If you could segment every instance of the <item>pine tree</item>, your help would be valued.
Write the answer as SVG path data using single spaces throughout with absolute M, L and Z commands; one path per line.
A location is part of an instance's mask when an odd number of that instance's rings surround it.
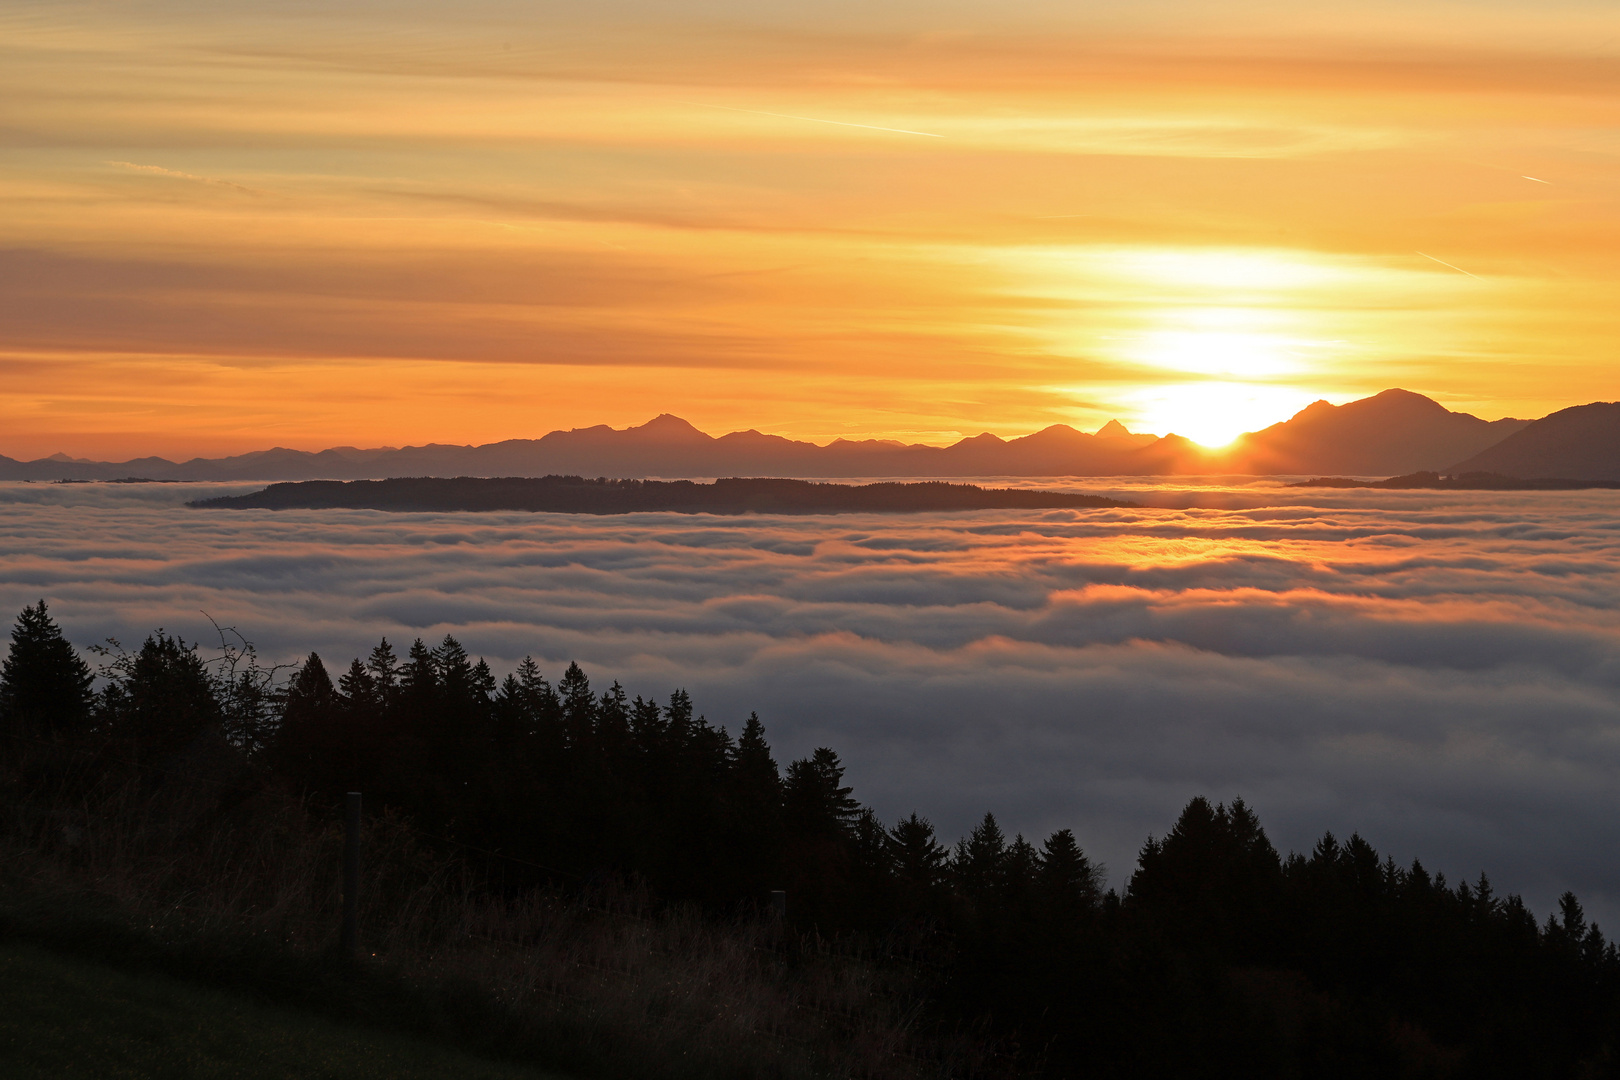
M 467 652 L 455 638 L 447 634 L 439 646 L 431 654 L 435 678 L 440 691 L 441 706 L 451 713 L 459 716 L 474 709 L 477 691 L 474 669 Z
M 500 752 L 510 751 L 516 744 L 521 734 L 525 735 L 533 728 L 528 719 L 522 684 L 515 674 L 508 674 L 495 692 L 492 709 L 494 743 Z
M 90 718 L 92 670 L 64 638 L 48 612 L 43 598 L 36 606 L 25 607 L 18 616 L 12 634 L 10 652 L 0 668 L 0 726 L 12 732 L 31 731 L 76 732 L 83 729 Z
M 1003 864 L 1003 887 L 1010 902 L 1021 905 L 1027 903 L 1033 893 L 1039 866 L 1039 858 L 1035 849 L 1020 832 L 1014 839 L 1007 849 Z
M 656 701 L 650 698 L 644 700 L 639 694 L 630 705 L 630 723 L 632 735 L 637 751 L 649 769 L 655 758 L 662 756 L 667 740 L 667 731 L 663 713 Z
M 378 697 L 379 705 L 385 710 L 393 705 L 397 692 L 400 678 L 400 665 L 387 638 L 382 638 L 378 646 L 373 649 L 368 658 L 365 666 L 372 679 Z
M 1005 837 L 992 813 L 987 813 L 980 824 L 958 842 L 951 865 L 952 875 L 963 894 L 977 902 L 987 901 L 1000 891 L 1005 882 L 1007 846 Z
M 763 813 L 769 808 L 779 807 L 781 796 L 781 781 L 778 768 L 765 737 L 765 730 L 756 713 L 751 713 L 737 742 L 733 756 L 732 769 L 736 787 L 744 803 L 755 813 Z
M 355 658 L 346 672 L 339 679 L 338 690 L 345 707 L 353 712 L 371 715 L 379 711 L 381 703 L 376 679 L 368 669 L 359 659 Z
M 889 857 L 902 892 L 902 903 L 915 910 L 925 910 L 931 907 L 945 881 L 949 853 L 938 841 L 932 823 L 913 812 L 889 830 Z
M 319 656 L 312 652 L 289 684 L 280 727 L 270 752 L 276 768 L 302 785 L 330 797 L 356 781 L 349 775 L 353 764 L 343 747 L 339 725 L 340 698 Z
M 108 682 L 95 705 L 101 722 L 110 733 L 129 739 L 141 750 L 156 753 L 174 752 L 206 732 L 222 733 L 223 713 L 211 678 L 194 645 L 160 631 L 147 637 L 138 653 L 120 656 L 111 666 Z
M 802 836 L 832 839 L 848 837 L 861 812 L 860 804 L 852 797 L 852 787 L 842 785 L 844 768 L 834 750 L 824 747 L 817 749 L 809 759 L 801 759 L 790 764 L 784 792 L 784 804 L 789 827 Z
M 1093 865 L 1078 844 L 1071 830 L 1063 829 L 1055 832 L 1043 843 L 1036 878 L 1037 890 L 1043 904 L 1055 917 L 1096 908 L 1101 898 L 1102 868 Z
M 418 637 L 410 648 L 407 658 L 400 671 L 399 698 L 411 727 L 425 724 L 436 710 L 439 698 L 438 666 L 432 653 Z
M 633 747 L 630 722 L 630 709 L 627 693 L 616 679 L 609 689 L 601 695 L 596 707 L 595 742 L 614 770 L 622 769 L 632 757 Z
M 558 694 L 561 702 L 563 730 L 569 749 L 582 750 L 594 746 L 594 733 L 596 704 L 588 678 L 576 662 L 571 662 L 558 684 Z

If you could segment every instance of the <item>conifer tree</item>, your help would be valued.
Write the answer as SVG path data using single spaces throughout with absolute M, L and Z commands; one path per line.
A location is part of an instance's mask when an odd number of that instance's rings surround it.
M 439 690 L 439 703 L 442 710 L 457 720 L 462 720 L 475 709 L 478 692 L 477 681 L 473 665 L 466 651 L 456 638 L 447 634 L 439 646 L 431 654 L 435 680 Z
M 643 699 L 639 694 L 630 705 L 630 723 L 632 736 L 638 752 L 646 763 L 650 764 L 655 755 L 662 755 L 666 742 L 666 724 L 663 713 L 655 699 Z
M 90 717 L 92 674 L 88 664 L 74 651 L 48 613 L 46 603 L 42 598 L 37 605 L 25 607 L 16 619 L 7 658 L 0 667 L 0 727 L 13 732 L 32 731 L 75 732 L 84 729 Z
M 557 689 L 561 704 L 563 731 L 569 748 L 578 752 L 594 746 L 594 735 L 596 704 L 588 678 L 576 662 L 571 662 L 559 682 Z
M 992 813 L 987 812 L 980 824 L 958 842 L 951 865 L 952 874 L 960 890 L 968 897 L 979 903 L 988 900 L 1003 887 L 1006 879 L 1006 839 Z
M 596 718 L 595 741 L 605 758 L 614 769 L 622 769 L 631 759 L 633 748 L 630 721 L 630 707 L 626 692 L 616 679 L 609 689 L 602 694 L 596 706 L 595 714 Z
M 732 771 L 744 804 L 754 813 L 761 813 L 780 804 L 781 780 L 778 767 L 772 756 L 765 735 L 765 729 L 756 713 L 751 713 L 737 742 L 733 755 Z
M 932 823 L 913 812 L 889 830 L 889 854 L 905 905 L 914 909 L 927 910 L 932 906 L 937 893 L 945 882 L 949 853 L 938 841 Z
M 852 788 L 841 784 L 845 769 L 833 749 L 823 747 L 816 750 L 810 758 L 790 763 L 784 790 L 784 807 L 790 827 L 803 836 L 832 839 L 847 838 L 861 812 L 860 804 L 852 797 Z
M 379 711 L 381 703 L 376 679 L 368 668 L 356 657 L 348 669 L 339 679 L 338 690 L 344 707 L 352 712 L 369 716 Z
M 432 653 L 421 639 L 416 638 L 400 671 L 399 694 L 401 705 L 407 710 L 409 723 L 419 725 L 427 721 L 438 704 L 438 666 Z
M 222 733 L 223 713 L 211 678 L 194 645 L 160 630 L 146 638 L 138 653 L 122 655 L 110 666 L 109 679 L 96 704 L 98 720 L 108 732 L 131 740 L 139 749 L 157 754 L 176 751 L 206 732 Z
M 515 746 L 519 739 L 532 731 L 522 685 L 515 674 L 508 674 L 495 692 L 492 707 L 492 734 L 497 750 L 503 753 L 508 752 Z
M 1003 862 L 1003 887 L 1007 895 L 1008 902 L 1017 905 L 1025 905 L 1032 896 L 1039 865 L 1039 859 L 1036 850 L 1021 833 L 1016 835 L 1012 843 L 1008 845 Z
M 1080 847 L 1071 830 L 1062 829 L 1053 833 L 1042 845 L 1036 879 L 1038 891 L 1044 905 L 1053 913 L 1071 914 L 1094 908 L 1100 900 L 1102 870 L 1091 863 Z
M 471 683 L 473 690 L 481 702 L 486 702 L 491 699 L 497 688 L 497 681 L 490 667 L 484 658 L 480 657 L 473 667 Z
M 353 756 L 343 744 L 339 722 L 340 698 L 319 656 L 312 651 L 288 687 L 281 724 L 271 750 L 271 756 L 278 770 L 302 784 L 330 798 L 357 781 L 353 775 Z
M 400 677 L 400 665 L 388 640 L 384 637 L 369 655 L 365 666 L 372 679 L 380 706 L 385 710 L 393 704 L 397 693 Z

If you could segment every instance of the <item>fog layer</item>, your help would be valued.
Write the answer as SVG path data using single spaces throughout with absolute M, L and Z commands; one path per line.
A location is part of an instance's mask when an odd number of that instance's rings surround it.
M 1620 525 L 1616 493 L 1303 492 L 1274 486 L 1083 489 L 1158 504 L 1144 509 L 802 517 L 719 517 L 695 515 L 391 514 L 368 511 L 200 511 L 179 504 L 230 485 L 57 486 L 0 484 L 0 604 L 8 615 L 42 596 L 79 646 L 111 636 L 132 644 L 156 626 L 208 641 L 214 621 L 239 628 L 270 660 L 290 660 L 313 648 L 339 667 L 386 635 L 399 646 L 452 633 L 501 672 L 531 652 L 554 677 L 573 658 L 597 681 L 660 697 L 683 685 L 710 720 L 733 727 L 757 709 L 783 761 L 825 744 L 842 753 L 857 793 L 889 821 L 916 808 L 954 837 L 986 810 L 1029 835 L 1069 825 L 1120 883 L 1149 832 L 1163 832 L 1190 795 L 1249 799 L 1280 848 L 1307 848 L 1323 830 L 1359 831 L 1378 848 L 1456 877 L 1488 871 L 1499 890 L 1521 891 L 1539 912 L 1569 887 L 1608 925 L 1620 914 L 1620 870 L 1608 856 L 1620 841 Z

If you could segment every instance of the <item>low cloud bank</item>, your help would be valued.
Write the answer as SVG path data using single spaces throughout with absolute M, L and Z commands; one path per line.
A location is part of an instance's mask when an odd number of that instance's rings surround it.
M 893 516 L 770 517 L 387 514 L 366 511 L 208 512 L 179 505 L 229 485 L 82 486 L 0 485 L 0 604 L 8 615 L 42 596 L 79 645 L 114 636 L 132 644 L 157 625 L 205 641 L 214 632 L 203 613 L 248 635 L 267 657 L 287 661 L 312 648 L 340 667 L 385 634 L 398 645 L 451 633 L 501 671 L 532 652 L 553 677 L 573 658 L 598 682 L 618 677 L 634 695 L 687 687 L 709 719 L 733 726 L 757 708 L 783 760 L 827 743 L 843 753 L 858 793 L 890 820 L 917 808 L 954 837 L 986 809 L 1031 836 L 1069 825 L 1121 882 L 1147 834 L 1164 830 L 1191 794 L 1248 798 L 1281 848 L 1305 849 L 1325 830 L 1359 830 L 1380 849 L 1458 878 L 1489 870 L 1499 889 L 1519 891 L 1541 912 L 1569 887 L 1613 930 L 1620 924 L 1620 783 L 1620 534 L 1613 493 L 1304 492 L 1279 488 L 1117 489 L 1158 509 Z

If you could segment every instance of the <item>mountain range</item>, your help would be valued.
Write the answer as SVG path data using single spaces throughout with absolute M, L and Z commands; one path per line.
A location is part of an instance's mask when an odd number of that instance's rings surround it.
M 986 433 L 943 447 L 883 440 L 844 440 L 822 445 L 746 430 L 715 437 L 668 413 L 626 430 L 601 425 L 475 446 L 442 444 L 365 449 L 341 447 L 315 452 L 278 448 L 229 457 L 176 462 L 156 457 L 104 463 L 58 455 L 27 462 L 0 456 L 0 480 L 109 480 L 268 481 L 446 476 L 518 477 L 563 474 L 624 478 L 744 476 L 807 477 L 897 477 L 1347 474 L 1357 476 L 1390 476 L 1419 472 L 1486 471 L 1514 477 L 1620 480 L 1620 403 L 1595 403 L 1562 410 L 1538 420 L 1488 420 L 1448 410 L 1424 395 L 1392 389 L 1341 406 L 1319 400 L 1286 421 L 1241 436 L 1227 447 L 1208 449 L 1180 436 L 1135 434 L 1114 420 L 1093 434 L 1058 424 L 1013 440 Z

